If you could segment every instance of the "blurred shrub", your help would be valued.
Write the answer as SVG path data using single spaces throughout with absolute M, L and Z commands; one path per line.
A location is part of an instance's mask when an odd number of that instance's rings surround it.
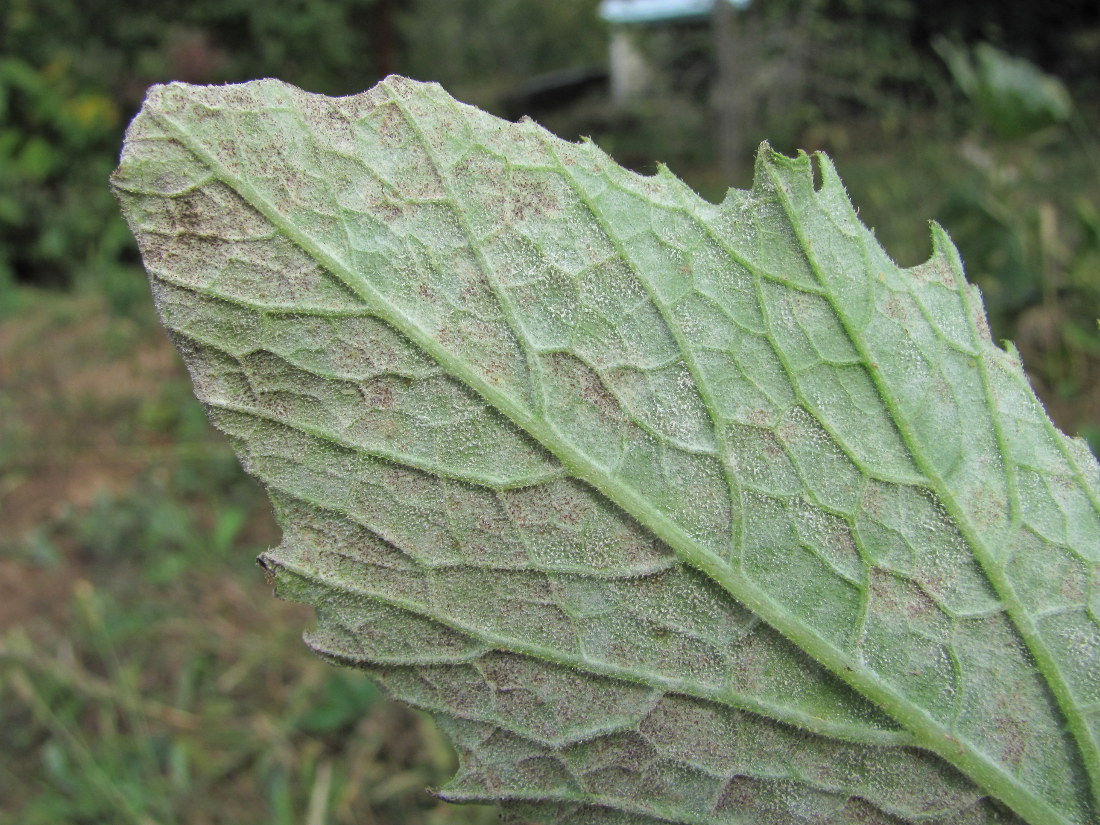
M 51 285 L 68 284 L 74 269 L 102 272 L 117 263 L 130 242 L 124 223 L 115 215 L 113 201 L 103 184 L 115 161 L 108 147 L 115 142 L 121 120 L 116 103 L 104 94 L 81 87 L 64 58 L 37 69 L 18 56 L 0 57 L 0 298 L 5 286 L 18 279 Z
M 998 138 L 1008 140 L 1027 137 L 1043 129 L 1068 120 L 1072 109 L 1070 96 L 1066 88 L 1057 78 L 1045 73 L 1028 61 L 1008 55 L 987 43 L 979 43 L 971 50 L 940 38 L 933 44 L 946 63 L 957 86 L 974 106 L 984 121 Z
M 261 4 L 240 0 L 216 3 L 175 0 L 136 6 L 116 0 L 55 0 L 49 3 L 12 0 L 0 4 L 0 193 L 0 313 L 15 311 L 14 282 L 67 287 L 85 281 L 107 295 L 112 310 L 128 314 L 136 302 L 148 300 L 134 245 L 105 184 L 116 163 L 124 125 L 137 108 L 149 84 L 174 80 L 206 83 L 227 82 L 276 75 L 320 93 L 358 92 L 377 80 L 382 69 L 379 47 L 387 29 L 375 11 L 387 5 L 381 0 L 276 0 Z
M 940 40 L 935 44 L 967 104 L 962 117 L 969 131 L 957 144 L 956 159 L 963 161 L 938 217 L 951 231 L 967 262 L 968 276 L 982 287 L 994 333 L 1015 339 L 1041 392 L 1060 398 L 1082 397 L 1100 374 L 1100 336 L 1096 328 L 1100 308 L 1100 212 L 1096 200 L 1098 186 L 1082 187 L 1082 181 L 1095 181 L 1100 170 L 1100 145 L 1091 137 L 1064 84 L 1032 64 L 983 43 L 969 49 Z M 1079 425 L 1096 450 L 1100 447 L 1100 431 Z M 1075 197 L 1062 197 L 1062 193 L 1083 192 Z

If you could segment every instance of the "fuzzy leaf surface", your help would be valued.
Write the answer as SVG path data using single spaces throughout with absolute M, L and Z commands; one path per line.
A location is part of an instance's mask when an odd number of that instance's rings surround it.
M 710 205 L 663 168 L 650 178 L 624 171 L 593 145 L 562 142 L 531 122 L 507 123 L 453 100 L 439 87 L 393 77 L 357 97 L 327 99 L 272 80 L 225 87 L 155 86 L 130 130 L 113 185 L 141 248 L 161 318 L 187 361 L 198 396 L 272 499 L 285 539 L 261 558 L 281 596 L 315 604 L 319 623 L 306 639 L 322 656 L 363 668 L 398 698 L 434 713 L 459 748 L 460 769 L 444 798 L 499 802 L 516 821 L 552 823 L 1016 823 L 1078 825 L 1100 822 L 1100 470 L 1085 446 L 1055 430 L 1028 385 L 1015 351 L 995 346 L 951 242 L 933 226 L 933 258 L 915 269 L 898 269 L 860 222 L 828 159 L 787 158 L 761 148 L 753 187 Z

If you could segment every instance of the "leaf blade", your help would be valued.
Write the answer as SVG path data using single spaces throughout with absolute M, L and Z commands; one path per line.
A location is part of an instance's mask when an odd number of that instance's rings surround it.
M 763 151 L 757 187 L 715 208 L 700 201 L 667 173 L 643 180 L 615 167 L 598 150 L 556 142 L 531 125 L 509 126 L 455 104 L 440 91 L 396 80 L 360 98 L 329 102 L 276 84 L 251 84 L 222 93 L 179 89 L 174 103 L 150 100 L 144 125 L 130 130 L 133 145 L 177 143 L 202 161 L 190 179 L 198 192 L 211 175 L 238 193 L 248 208 L 222 194 L 229 225 L 257 223 L 305 253 L 305 264 L 277 245 L 284 269 L 310 271 L 307 300 L 263 302 L 302 290 L 300 283 L 269 290 L 253 274 L 210 294 L 211 300 L 242 299 L 222 326 L 256 329 L 270 365 L 240 341 L 203 346 L 189 316 L 203 289 L 165 286 L 186 264 L 153 275 L 167 324 L 183 337 L 199 392 L 270 490 L 303 503 L 284 505 L 284 527 L 306 519 L 302 506 L 313 499 L 333 522 L 370 520 L 345 483 L 369 486 L 368 474 L 350 468 L 385 459 L 428 471 L 435 485 L 471 485 L 443 500 L 481 500 L 471 490 L 487 481 L 500 488 L 485 506 L 508 512 L 505 493 L 555 483 L 561 473 L 584 481 L 603 496 L 583 506 L 612 502 L 666 548 L 661 564 L 695 567 L 839 677 L 906 724 L 919 742 L 962 769 L 1030 821 L 1085 821 L 1072 755 L 1048 760 L 1042 782 L 1005 768 L 1004 738 L 974 745 L 955 736 L 972 710 L 940 695 L 952 676 L 918 679 L 877 654 L 913 642 L 932 659 L 946 651 L 950 672 L 986 674 L 985 663 L 960 659 L 943 634 L 970 652 L 999 632 L 1003 650 L 1018 657 L 1018 645 L 985 602 L 973 617 L 957 611 L 981 589 L 955 545 L 959 530 L 933 506 L 939 501 L 897 432 L 897 414 L 874 413 L 874 360 L 829 329 L 826 295 L 837 283 L 851 318 L 876 319 L 871 291 L 814 272 L 794 218 L 782 225 L 784 186 L 815 202 L 807 160 L 783 161 Z M 330 423 L 319 427 L 293 393 L 319 401 L 347 431 L 356 406 L 332 401 L 349 388 L 361 404 L 423 410 L 428 394 L 405 392 L 428 374 L 424 363 L 341 385 L 338 370 L 302 369 L 303 316 L 336 328 L 339 315 L 374 319 L 410 346 L 444 369 L 432 387 L 475 426 L 448 443 L 445 426 L 414 434 L 394 417 L 369 424 L 390 439 L 340 445 Z M 493 636 L 486 615 L 469 616 L 461 631 L 560 665 L 593 667 L 591 651 L 603 649 L 604 666 L 635 658 L 636 670 L 605 668 L 604 675 L 652 682 L 661 665 L 653 651 L 721 650 L 694 623 L 673 629 L 663 649 L 637 617 L 630 632 L 651 646 L 649 656 L 623 653 L 612 622 L 559 616 L 561 603 L 540 604 L 529 582 L 497 569 L 493 580 L 516 591 L 512 621 L 527 621 L 521 632 Z M 866 709 L 805 660 L 799 678 L 818 687 L 807 709 L 667 679 L 658 686 L 753 711 L 826 734 L 906 742 L 889 724 L 855 724 Z M 133 149 L 117 180 L 152 274 L 171 248 L 205 243 L 163 185 L 144 203 Z M 495 445 L 510 437 L 512 462 L 529 468 L 517 476 L 471 475 L 441 457 L 480 439 Z M 267 559 L 273 569 L 303 574 L 338 590 L 349 577 L 326 571 L 320 546 L 308 566 L 287 542 Z M 900 562 L 873 555 L 871 538 L 897 556 L 941 556 L 938 575 L 952 580 L 938 591 Z M 418 573 L 436 600 L 460 617 L 477 590 L 450 593 L 442 579 Z M 599 566 L 572 551 L 573 572 L 552 566 L 539 572 L 544 589 Z M 266 440 L 292 455 L 324 456 L 310 468 L 288 468 L 261 448 Z M 824 217 L 858 239 L 862 231 L 845 199 Z M 897 616 L 907 610 L 936 615 L 916 634 L 901 632 Z M 659 608 L 622 584 L 626 597 L 604 586 L 598 598 Z M 566 628 L 547 646 L 530 645 L 541 623 Z M 374 247 L 387 247 L 416 265 L 385 265 Z M 384 146 L 361 171 L 357 142 Z M 946 544 L 912 526 L 923 518 L 951 537 Z M 782 637 L 766 643 L 772 659 L 790 664 Z M 890 278 L 905 277 L 866 243 L 857 257 L 878 256 Z M 374 536 L 408 552 L 415 539 L 394 535 Z M 394 605 L 429 616 L 430 598 Z M 572 632 L 583 638 L 579 656 L 563 660 Z M 173 228 L 154 244 L 146 230 L 159 222 Z M 385 447 L 405 440 L 429 459 Z M 793 588 L 790 558 L 811 588 Z M 983 624 L 984 642 L 968 638 L 967 622 Z M 509 552 L 533 555 L 531 544 L 517 537 Z M 449 518 L 466 526 L 459 504 L 446 503 Z M 275 138 L 283 138 L 299 152 L 290 163 Z M 542 527 L 552 546 L 567 529 Z M 820 198 L 836 198 L 839 184 L 827 181 Z M 897 525 L 880 513 L 898 509 L 906 515 Z M 257 424 L 254 407 L 267 405 L 267 424 Z M 727 655 L 722 678 L 731 679 L 737 665 Z M 1042 745 L 1067 750 L 1048 730 Z M 224 134 L 202 132 L 206 123 L 220 123 Z M 289 422 L 299 433 L 291 437 L 274 425 Z M 356 182 L 354 198 L 333 188 Z M 522 159 L 499 159 L 522 144 Z M 477 531 L 451 525 L 452 538 Z M 834 611 L 823 619 L 812 611 L 823 604 Z M 760 409 L 735 406 L 750 397 Z M 163 130 L 149 137 L 151 117 Z

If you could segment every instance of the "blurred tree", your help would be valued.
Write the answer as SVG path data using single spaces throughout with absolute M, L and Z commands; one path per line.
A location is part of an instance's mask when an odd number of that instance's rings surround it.
M 399 70 L 415 79 L 439 81 L 458 98 L 498 112 L 501 101 L 522 81 L 540 73 L 606 62 L 607 33 L 596 12 L 598 0 L 555 0 L 551 2 L 531 2 L 527 0 L 410 0 L 396 12 L 396 23 L 404 48 Z
M 6 286 L 18 282 L 65 286 L 86 278 L 107 289 L 116 307 L 122 308 L 143 290 L 131 241 L 104 184 L 116 161 L 122 126 L 136 110 L 149 84 L 174 80 L 203 83 L 243 81 L 258 76 L 278 76 L 322 94 L 348 94 L 367 88 L 393 67 L 397 57 L 390 25 L 391 3 L 385 0 L 169 0 L 137 6 L 116 0 L 54 0 L 48 4 L 26 0 L 0 2 L 0 156 L 0 311 Z

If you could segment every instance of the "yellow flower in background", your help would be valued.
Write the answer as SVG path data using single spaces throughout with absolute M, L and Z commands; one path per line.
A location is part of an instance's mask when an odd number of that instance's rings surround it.
M 115 126 L 119 119 L 118 109 L 114 102 L 102 94 L 93 93 L 80 95 L 66 100 L 63 107 L 66 114 L 75 120 L 79 125 L 90 128 L 102 127 L 107 128 Z

